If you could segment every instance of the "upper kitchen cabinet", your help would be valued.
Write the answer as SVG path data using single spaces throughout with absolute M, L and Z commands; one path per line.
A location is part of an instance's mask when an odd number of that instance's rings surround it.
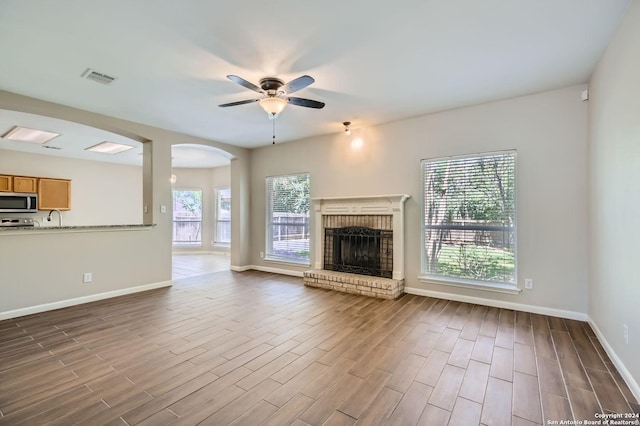
M 37 193 L 37 178 L 33 177 L 13 176 L 13 192 L 20 193 Z
M 37 178 L 35 177 L 16 176 L 8 175 L 0 175 L 0 192 L 32 193 L 37 193 Z
M 13 176 L 4 175 L 0 175 L 0 192 L 12 192 L 13 190 Z
M 38 210 L 50 210 L 54 209 L 63 210 L 71 210 L 71 180 L 63 179 L 41 178 L 38 181 Z

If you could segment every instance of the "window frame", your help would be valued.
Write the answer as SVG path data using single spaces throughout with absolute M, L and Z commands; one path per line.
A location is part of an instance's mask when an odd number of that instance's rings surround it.
M 311 180 L 309 172 L 299 172 L 286 174 L 269 176 L 265 177 L 265 249 L 263 258 L 265 261 L 302 266 L 311 266 L 310 248 L 311 249 L 310 233 L 311 205 L 310 207 L 311 195 Z M 307 251 L 308 251 L 307 258 L 303 259 L 278 255 L 273 253 L 273 216 L 272 205 L 270 197 L 270 181 L 278 178 L 293 177 L 296 176 L 306 176 L 309 182 L 309 210 L 307 213 L 307 231 L 309 235 Z
M 203 231 L 202 227 L 204 211 L 204 207 L 203 203 L 204 199 L 204 192 L 202 188 L 173 188 L 172 191 L 172 247 L 203 247 Z M 176 233 L 175 228 L 176 224 L 175 215 L 174 200 L 176 192 L 200 192 L 201 196 L 200 206 L 199 231 L 200 241 L 198 242 L 190 243 L 185 241 L 183 242 L 176 242 L 174 239 Z M 199 222 L 197 221 L 189 221 L 192 222 Z
M 220 199 L 219 194 L 223 191 L 229 191 L 229 200 L 231 200 L 231 188 L 228 186 L 224 187 L 214 188 L 214 205 L 213 236 L 213 245 L 219 247 L 230 247 L 231 243 L 231 237 L 229 233 L 229 241 L 219 241 L 218 228 L 218 222 L 228 222 L 230 227 L 231 221 L 231 217 L 227 220 L 222 221 L 219 219 L 220 213 L 219 207 Z
M 420 251 L 421 255 L 421 271 L 418 278 L 420 282 L 442 285 L 491 291 L 512 294 L 517 294 L 522 291 L 518 286 L 518 278 L 517 209 L 517 195 L 518 191 L 517 178 L 517 150 L 504 150 L 461 155 L 422 159 L 420 163 L 421 171 L 421 235 L 420 239 L 421 245 Z M 469 278 L 432 274 L 427 271 L 426 234 L 426 205 L 427 199 L 426 176 L 426 164 L 449 160 L 460 160 L 495 156 L 497 155 L 512 155 L 514 164 L 513 177 L 513 223 L 512 227 L 513 239 L 513 249 L 514 261 L 513 282 L 469 279 Z

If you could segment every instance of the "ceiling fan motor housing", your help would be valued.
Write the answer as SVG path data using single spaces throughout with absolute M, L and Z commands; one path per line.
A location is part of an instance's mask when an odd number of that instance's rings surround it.
M 262 78 L 259 82 L 260 86 L 264 91 L 268 92 L 272 91 L 277 93 L 278 89 L 284 86 L 284 82 L 281 80 L 276 78 L 270 77 L 265 77 L 267 78 Z

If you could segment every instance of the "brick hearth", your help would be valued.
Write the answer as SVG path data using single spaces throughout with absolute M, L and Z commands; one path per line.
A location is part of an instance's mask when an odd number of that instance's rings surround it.
M 397 280 L 385 278 L 331 271 L 314 269 L 304 272 L 304 284 L 307 286 L 316 287 L 340 291 L 348 293 L 356 294 L 386 299 L 395 299 L 404 294 L 404 280 Z

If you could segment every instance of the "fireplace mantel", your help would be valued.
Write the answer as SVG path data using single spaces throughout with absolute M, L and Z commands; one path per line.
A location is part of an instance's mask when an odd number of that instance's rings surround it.
M 317 198 L 312 199 L 314 214 L 314 231 L 313 235 L 314 247 L 314 269 L 323 269 L 323 241 L 322 216 L 341 215 L 391 215 L 393 226 L 393 280 L 404 280 L 404 203 L 411 196 L 406 194 L 393 194 L 391 195 L 361 196 L 351 197 Z

